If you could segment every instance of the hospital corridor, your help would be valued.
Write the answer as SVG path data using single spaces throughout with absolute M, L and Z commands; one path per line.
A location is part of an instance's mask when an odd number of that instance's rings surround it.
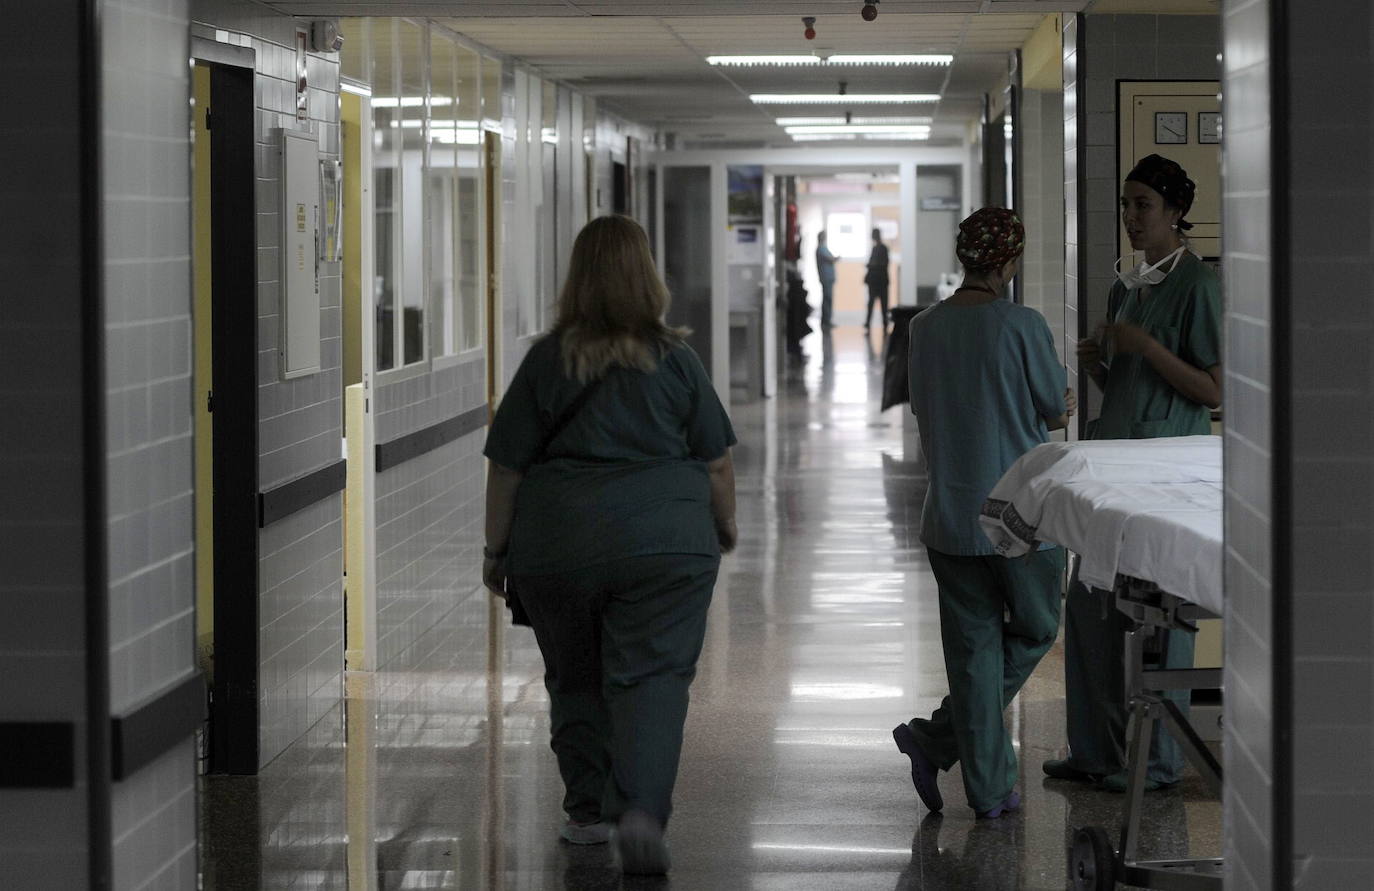
M 1343 0 L 8 0 L 0 157 L 0 739 L 0 891 L 634 891 L 1367 891 L 1374 888 L 1374 145 L 1374 4 Z
M 912 793 L 906 759 L 892 746 L 891 725 L 935 707 L 946 691 L 931 573 L 917 538 L 925 474 L 907 411 L 875 412 L 882 371 L 874 356 L 881 342 L 852 329 L 808 338 L 809 357 L 776 400 L 734 412 L 740 438 L 758 444 L 736 452 L 742 545 L 722 564 L 689 715 L 671 839 L 674 889 L 1059 889 L 1067 886 L 1065 849 L 1075 826 L 1114 821 L 1123 796 L 1040 776 L 1039 761 L 1062 754 L 1062 665 L 1054 650 L 1007 715 L 1025 770 L 1022 815 L 1002 821 L 976 821 L 972 812 L 953 807 L 942 817 L 927 812 Z M 527 629 L 505 630 L 506 655 L 494 662 L 463 637 L 472 616 L 458 614 L 424 640 L 414 661 L 377 673 L 369 688 L 350 688 L 344 704 L 255 778 L 218 778 L 207 785 L 203 857 L 206 888 L 266 887 L 352 887 L 356 868 L 374 871 L 379 888 L 621 888 L 621 874 L 606 846 L 577 847 L 558 841 L 560 782 L 547 750 L 548 718 L 539 654 Z M 1145 853 L 1153 857 L 1218 856 L 1222 807 L 1196 775 L 1147 801 Z M 958 768 L 941 778 L 950 799 L 958 799 Z M 366 805 L 367 832 L 351 821 L 359 803 Z M 235 831 L 250 814 L 258 817 L 256 831 Z M 646 877 L 624 887 L 661 887 Z

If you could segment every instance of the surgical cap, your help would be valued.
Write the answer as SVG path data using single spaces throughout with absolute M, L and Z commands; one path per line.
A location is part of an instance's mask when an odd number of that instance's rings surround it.
M 1140 160 L 1126 177 L 1126 181 L 1135 181 L 1147 186 L 1161 195 L 1166 203 L 1180 210 L 1185 217 L 1194 202 L 1196 186 L 1179 164 L 1157 154 L 1151 154 Z M 1178 228 L 1183 230 L 1192 229 L 1192 224 L 1180 218 Z
M 1025 241 L 1025 234 L 1022 222 L 1014 211 L 999 207 L 986 207 L 977 211 L 960 223 L 956 246 L 956 253 L 961 263 L 969 270 L 986 271 L 999 269 L 1022 253 Z

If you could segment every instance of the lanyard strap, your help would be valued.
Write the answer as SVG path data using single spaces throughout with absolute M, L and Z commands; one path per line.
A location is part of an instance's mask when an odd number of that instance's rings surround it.
M 567 407 L 545 434 L 531 464 L 543 463 L 547 458 L 547 451 L 553 442 L 562 432 L 578 413 L 601 383 L 605 376 L 587 383 L 578 395 Z

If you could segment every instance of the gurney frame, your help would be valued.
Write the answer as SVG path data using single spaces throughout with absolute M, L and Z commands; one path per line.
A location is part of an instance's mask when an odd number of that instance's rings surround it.
M 1107 831 L 1095 825 L 1076 830 L 1069 852 L 1069 877 L 1074 891 L 1110 891 L 1119 883 L 1166 891 L 1219 891 L 1223 888 L 1222 860 L 1218 858 L 1144 861 L 1137 859 L 1150 742 L 1155 723 L 1161 720 L 1218 797 L 1222 790 L 1222 766 L 1175 704 L 1161 695 L 1164 690 L 1221 689 L 1222 669 L 1146 669 L 1145 662 L 1147 639 L 1158 632 L 1170 630 L 1196 631 L 1196 620 L 1217 616 L 1142 579 L 1119 577 L 1115 593 L 1116 608 L 1130 619 L 1125 651 L 1126 695 L 1130 711 L 1128 731 L 1128 779 L 1119 848 L 1113 848 Z

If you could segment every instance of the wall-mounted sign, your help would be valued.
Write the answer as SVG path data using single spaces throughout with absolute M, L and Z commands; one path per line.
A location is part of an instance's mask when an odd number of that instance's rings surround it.
M 929 196 L 921 198 L 920 209 L 924 211 L 959 211 L 962 207 L 960 199 L 952 196 Z

